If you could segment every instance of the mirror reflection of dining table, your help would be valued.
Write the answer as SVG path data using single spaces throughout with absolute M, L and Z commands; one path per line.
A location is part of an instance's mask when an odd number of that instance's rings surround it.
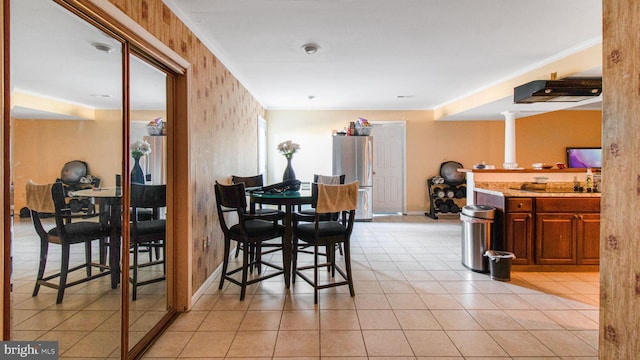
M 283 264 L 285 285 L 289 289 L 291 278 L 292 252 L 292 241 L 293 237 L 292 224 L 292 215 L 295 207 L 299 205 L 305 205 L 312 204 L 313 200 L 311 189 L 303 188 L 298 191 L 291 191 L 268 193 L 260 192 L 258 188 L 249 188 L 247 192 L 252 203 L 274 205 L 283 206 L 285 209 L 285 216 L 284 220 L 285 230 L 285 234 L 283 240 Z M 254 208 L 249 210 L 254 212 Z
M 73 197 L 89 197 L 93 198 L 96 205 L 98 205 L 98 212 L 105 215 L 100 216 L 100 221 L 104 224 L 110 226 L 109 253 L 109 266 L 111 273 L 111 286 L 114 290 L 118 285 L 120 278 L 121 236 L 121 224 L 122 210 L 121 201 L 122 195 L 120 187 L 105 187 L 103 188 L 95 188 L 79 190 L 70 192 L 69 195 Z

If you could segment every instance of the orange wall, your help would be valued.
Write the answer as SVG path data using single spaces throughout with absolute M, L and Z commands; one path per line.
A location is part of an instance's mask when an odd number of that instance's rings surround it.
M 90 174 L 101 178 L 101 186 L 115 186 L 115 173 L 121 173 L 122 125 L 122 111 L 96 111 L 96 120 L 12 120 L 12 146 L 13 178 L 15 193 L 14 207 L 17 211 L 25 205 L 25 190 L 26 182 L 30 179 L 37 183 L 46 183 L 53 182 L 60 177 L 61 169 L 66 162 L 73 160 L 82 160 L 88 163 Z
M 528 118 L 516 119 L 516 126 L 517 141 L 516 146 L 516 159 L 521 166 L 530 167 L 532 163 L 540 162 L 552 164 L 558 161 L 565 162 L 565 147 L 574 147 L 601 146 L 602 138 L 602 111 L 562 111 L 544 114 Z
M 290 139 L 301 144 L 301 149 L 294 157 L 293 165 L 299 178 L 308 179 L 315 173 L 331 173 L 331 129 L 340 129 L 360 117 L 373 121 L 406 121 L 406 157 L 407 209 L 408 213 L 424 212 L 428 207 L 426 179 L 438 174 L 441 162 L 452 160 L 457 161 L 469 168 L 481 161 L 501 167 L 504 160 L 504 121 L 434 121 L 432 111 L 385 111 L 379 110 L 303 111 L 269 110 L 266 115 L 268 126 L 268 182 L 277 182 L 286 164 L 275 148 L 279 142 Z M 516 119 L 516 158 L 520 166 L 529 167 L 536 162 L 553 163 L 564 160 L 565 146 L 600 146 L 601 130 L 601 111 L 563 111 Z

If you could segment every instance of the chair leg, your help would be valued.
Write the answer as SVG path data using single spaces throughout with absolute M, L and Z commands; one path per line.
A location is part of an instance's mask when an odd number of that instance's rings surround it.
M 347 242 L 345 242 L 344 249 L 345 265 L 347 278 L 350 294 L 353 298 L 355 295 L 352 276 L 352 271 L 350 255 L 350 244 Z
M 138 256 L 139 246 L 137 242 L 134 242 L 133 260 L 132 279 L 132 301 L 138 300 L 137 299 L 137 295 L 138 265 Z
M 230 239 L 226 238 L 224 240 L 224 250 L 223 261 L 223 265 L 220 283 L 219 285 L 219 289 L 222 289 L 227 271 L 229 261 L 230 243 Z M 237 246 L 240 246 L 240 243 L 238 242 Z
M 240 249 L 240 243 L 238 243 L 236 247 L 235 253 L 235 257 L 236 259 L 239 255 Z
M 262 266 L 262 248 L 261 244 L 257 243 L 256 245 L 255 243 L 255 264 L 257 271 L 257 272 L 260 276 L 261 272 Z
M 249 254 L 247 251 L 243 251 L 242 275 L 240 300 L 242 301 L 245 299 L 247 280 L 248 276 L 249 264 Z M 247 249 L 248 245 L 247 243 L 244 243 L 244 248 Z
M 92 254 L 91 255 L 92 249 L 92 245 L 91 241 L 85 241 L 85 259 L 86 267 L 85 265 L 87 277 L 91 277 L 92 268 L 91 264 Z
M 40 282 L 43 278 L 45 270 L 48 253 L 48 249 L 49 243 L 45 240 L 41 241 L 40 260 L 38 272 L 34 289 L 32 296 L 37 296 L 40 288 Z
M 337 245 L 339 252 L 339 253 L 342 257 L 344 255 L 343 250 L 343 248 L 342 243 L 338 243 Z
M 291 281 L 294 285 L 295 284 L 297 273 L 297 269 L 298 249 L 298 238 L 294 236 L 293 240 L 292 249 L 292 262 Z
M 326 262 L 330 264 L 331 262 L 331 254 L 329 250 L 329 244 L 326 244 L 325 246 Z M 327 272 L 330 272 L 331 270 L 331 266 L 328 266 L 327 268 Z
M 248 255 L 249 263 L 252 263 L 254 258 L 255 258 L 255 251 L 256 249 L 254 245 L 247 244 L 243 244 L 243 252 L 248 252 Z M 249 273 L 253 274 L 253 266 L 249 266 Z
M 69 265 L 70 247 L 68 244 L 62 244 L 62 256 L 61 263 L 60 276 L 57 297 L 56 304 L 61 304 L 63 299 L 66 286 Z
M 160 258 L 161 252 L 160 245 L 163 245 L 164 248 L 164 240 L 153 241 L 158 246 L 155 246 L 155 254 L 156 260 L 159 260 Z M 162 244 L 160 243 L 161 241 L 162 243 Z M 163 253 L 164 255 L 164 252 Z
M 166 265 L 167 261 L 166 254 L 166 240 L 161 240 L 162 242 L 161 246 L 162 254 L 163 274 L 166 275 Z
M 319 251 L 317 241 L 314 245 L 314 297 L 314 304 L 318 304 L 318 253 Z
M 99 262 L 102 266 L 107 264 L 107 248 L 106 239 L 107 238 L 103 237 L 99 239 Z M 100 268 L 100 272 L 102 272 L 106 270 L 104 268 Z
M 331 243 L 330 246 L 327 246 L 327 251 L 329 251 L 329 247 L 331 249 L 331 253 L 330 257 L 331 263 L 330 269 L 331 267 L 331 276 L 334 277 L 335 277 L 336 262 L 336 257 L 335 253 L 336 245 L 335 243 Z

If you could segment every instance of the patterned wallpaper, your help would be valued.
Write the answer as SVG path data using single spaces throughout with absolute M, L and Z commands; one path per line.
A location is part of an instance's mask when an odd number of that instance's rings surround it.
M 214 181 L 227 182 L 232 174 L 251 175 L 257 173 L 257 117 L 264 114 L 264 109 L 227 69 L 217 59 L 193 33 L 159 0 L 109 0 L 113 4 L 182 57 L 191 63 L 193 77 L 190 86 L 191 102 L 189 110 L 189 143 L 175 146 L 189 146 L 190 156 L 190 189 L 188 195 L 192 200 L 192 239 L 187 239 L 193 250 L 193 269 L 192 284 L 194 293 L 222 261 L 223 239 L 218 222 L 215 204 Z M 209 246 L 203 246 L 203 241 L 208 241 Z

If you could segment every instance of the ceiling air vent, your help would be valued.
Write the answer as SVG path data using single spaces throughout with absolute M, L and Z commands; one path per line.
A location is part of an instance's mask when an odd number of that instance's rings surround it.
M 561 80 L 538 80 L 530 82 L 514 88 L 514 103 L 520 103 L 553 102 L 577 102 L 599 96 L 602 92 L 602 78 L 566 78 Z

